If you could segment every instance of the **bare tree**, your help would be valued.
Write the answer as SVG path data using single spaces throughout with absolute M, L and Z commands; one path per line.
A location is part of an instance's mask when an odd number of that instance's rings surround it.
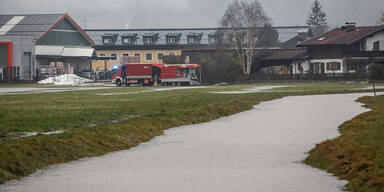
M 378 22 L 378 25 L 384 25 L 384 12 L 382 12 L 381 15 L 381 17 Z
M 307 24 L 311 29 L 314 35 L 317 35 L 323 33 L 327 31 L 329 27 L 327 21 L 326 14 L 322 9 L 322 7 L 318 1 L 319 0 L 315 0 L 311 8 L 311 12 L 310 12 L 307 20 Z
M 266 33 L 260 33 L 261 29 L 267 26 L 271 27 L 270 20 L 266 15 L 260 3 L 256 0 L 251 1 L 241 0 L 234 0 L 228 7 L 221 21 L 221 27 L 229 29 L 222 31 L 225 34 L 221 34 L 222 38 L 222 41 L 236 51 L 236 54 L 242 67 L 243 75 L 250 75 L 251 71 L 252 64 L 254 60 L 254 56 L 258 53 L 256 49 L 261 44 L 263 36 L 261 35 Z M 274 37 L 277 35 L 271 35 Z

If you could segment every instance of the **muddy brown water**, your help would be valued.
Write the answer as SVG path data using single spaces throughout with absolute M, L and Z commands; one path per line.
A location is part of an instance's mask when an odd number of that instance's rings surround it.
M 327 192 L 341 191 L 346 182 L 317 169 L 304 165 L 301 161 L 305 159 L 306 153 L 318 143 L 339 136 L 338 126 L 344 122 L 367 110 L 354 100 L 366 94 L 350 94 L 348 95 L 333 95 L 289 97 L 259 104 L 252 110 L 216 120 L 208 123 L 180 127 L 168 130 L 164 136 L 160 136 L 147 143 L 142 144 L 132 149 L 113 153 L 100 157 L 90 158 L 50 167 L 20 180 L 9 182 L 4 185 L 0 186 L 0 192 L 68 192 L 83 192 L 88 191 L 99 192 L 118 192 L 122 191 L 143 192 L 196 192 L 211 192 L 215 191 L 226 192 L 240 191 L 245 192 L 261 191 L 266 192 L 282 191 L 287 192 L 310 192 L 314 191 Z

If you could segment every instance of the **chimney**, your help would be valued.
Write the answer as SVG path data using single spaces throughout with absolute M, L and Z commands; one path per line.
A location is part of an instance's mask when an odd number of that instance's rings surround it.
M 355 27 L 356 23 L 350 22 L 346 22 L 344 27 L 343 25 L 341 29 L 343 30 L 347 30 L 345 31 L 350 32 L 355 31 Z

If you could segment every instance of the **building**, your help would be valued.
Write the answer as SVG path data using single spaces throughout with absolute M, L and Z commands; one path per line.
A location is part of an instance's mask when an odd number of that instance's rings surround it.
M 93 62 L 93 70 L 102 70 L 106 68 L 109 70 L 120 64 L 120 58 L 124 56 L 136 56 L 140 57 L 140 63 L 158 63 L 162 62 L 164 56 L 169 55 L 175 55 L 187 57 L 191 57 L 191 63 L 198 63 L 201 54 L 211 54 L 215 49 L 216 37 L 215 35 L 217 30 L 222 30 L 219 28 L 185 28 L 183 29 L 93 29 L 85 30 L 95 43 L 94 49 L 95 47 L 97 57 Z M 307 27 L 296 26 L 292 27 L 274 27 L 279 33 L 280 41 L 285 41 L 295 36 L 298 30 L 307 29 Z
M 266 57 L 262 59 L 264 66 L 279 66 L 283 65 L 289 68 L 289 74 L 310 74 L 319 76 L 331 74 L 333 76 L 340 76 L 348 74 L 352 74 L 365 76 L 369 70 L 369 66 L 375 64 L 384 64 L 384 26 L 355 27 L 352 23 L 303 41 L 300 39 L 297 45 L 298 48 L 289 48 L 275 51 Z M 288 43 L 293 45 L 295 37 L 292 42 Z
M 0 80 L 12 81 L 16 80 L 31 81 L 40 76 L 57 75 L 67 73 L 77 73 L 91 70 L 91 59 L 94 49 L 91 47 L 94 43 L 75 21 L 67 14 L 29 14 L 27 15 L 0 15 Z
M 368 72 L 369 65 L 376 64 L 384 64 L 384 26 L 377 26 L 357 27 L 353 24 L 347 24 L 347 25 L 330 31 L 298 44 L 298 47 L 306 48 L 309 59 L 308 66 L 308 73 L 321 74 L 365 73 Z

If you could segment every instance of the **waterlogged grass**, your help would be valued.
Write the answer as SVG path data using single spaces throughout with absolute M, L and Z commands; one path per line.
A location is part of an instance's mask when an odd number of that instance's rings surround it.
M 145 88 L 133 87 L 114 89 L 79 91 L 55 93 L 48 93 L 17 95 L 6 95 L 0 96 L 0 183 L 33 173 L 37 170 L 53 164 L 66 162 L 82 158 L 101 155 L 118 150 L 127 149 L 149 140 L 154 137 L 163 134 L 163 130 L 177 126 L 205 122 L 250 109 L 259 102 L 266 101 L 292 95 L 327 94 L 353 92 L 363 92 L 356 89 L 366 88 L 367 84 L 326 83 L 315 83 L 303 84 L 266 84 L 246 85 L 216 86 L 204 88 L 148 92 L 157 88 L 143 87 Z M 241 94 L 214 94 L 210 92 L 238 91 L 255 87 L 256 86 L 287 86 L 282 88 L 255 93 Z M 52 135 L 41 135 L 25 138 L 15 138 L 15 136 L 24 132 L 46 132 L 64 130 L 64 134 Z M 133 94 L 99 95 L 108 93 L 131 93 Z M 106 123 L 114 120 L 118 120 L 113 123 Z
M 379 96 L 375 97 L 364 97 L 357 100 L 367 105 L 365 106 L 373 111 L 362 114 L 352 120 L 345 123 L 339 128 L 343 136 L 336 139 L 319 144 L 315 149 L 311 151 L 309 156 L 306 160 L 306 163 L 312 166 L 326 170 L 350 182 L 346 188 L 351 191 L 368 192 L 380 192 L 384 191 L 384 96 Z

